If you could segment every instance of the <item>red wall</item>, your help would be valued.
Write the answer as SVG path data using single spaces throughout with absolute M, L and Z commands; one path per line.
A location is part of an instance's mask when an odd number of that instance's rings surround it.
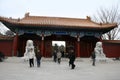
M 12 40 L 0 40 L 0 50 L 3 54 L 4 53 L 5 56 L 12 56 L 12 52 L 13 42 Z
M 107 42 L 103 42 L 103 46 L 104 52 L 105 53 L 107 57 L 115 57 L 113 58 L 117 57 L 120 57 L 120 43 Z
M 109 41 L 103 41 L 103 47 L 104 53 L 105 53 L 107 57 L 115 57 L 113 58 L 118 57 L 120 57 L 120 41 L 117 41 L 117 44 L 116 41 L 111 41 L 113 42 Z M 0 40 L 0 51 L 6 55 L 4 56 L 12 56 L 13 40 Z M 82 47 L 82 46 L 81 45 L 81 47 Z

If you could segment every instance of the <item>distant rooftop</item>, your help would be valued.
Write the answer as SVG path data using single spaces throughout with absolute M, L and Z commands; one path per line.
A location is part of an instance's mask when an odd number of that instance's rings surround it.
M 13 37 L 11 36 L 0 35 L 0 40 L 13 40 Z

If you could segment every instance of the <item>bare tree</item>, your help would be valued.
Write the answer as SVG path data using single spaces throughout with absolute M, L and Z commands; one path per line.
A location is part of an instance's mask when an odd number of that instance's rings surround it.
M 1 33 L 0 31 L 0 35 L 4 35 Z
M 10 31 L 12 30 L 7 30 L 5 33 L 5 35 L 10 36 L 14 36 L 14 32 Z
M 118 25 L 119 26 L 113 29 L 109 32 L 102 35 L 102 39 L 114 40 L 117 39 L 117 40 L 120 39 L 120 37 L 118 37 L 118 33 L 120 32 L 120 26 L 119 28 L 120 24 L 120 14 L 119 7 L 117 6 L 115 7 L 113 7 L 109 9 L 104 8 L 100 8 L 100 9 L 101 10 L 97 11 L 97 15 L 94 16 L 93 19 L 95 22 L 104 23 L 117 23 Z

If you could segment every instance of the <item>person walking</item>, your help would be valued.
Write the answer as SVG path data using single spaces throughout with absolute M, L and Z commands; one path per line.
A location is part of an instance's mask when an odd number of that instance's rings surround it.
M 95 61 L 96 55 L 94 51 L 93 50 L 91 57 L 93 62 L 92 63 L 93 66 L 95 66 Z
M 69 67 L 70 65 L 72 70 L 73 68 L 74 70 L 75 66 L 74 62 L 76 57 L 75 58 L 75 54 L 73 50 L 71 50 L 71 52 L 69 54 Z
M 53 52 L 53 61 L 56 62 L 57 61 L 56 58 L 57 60 L 57 55 L 56 50 Z
M 62 55 L 60 51 L 58 51 L 57 54 L 57 58 L 59 65 L 61 61 L 61 57 Z
M 40 67 L 41 62 L 41 58 L 42 56 L 40 52 L 40 50 L 37 51 L 35 57 L 36 55 L 37 67 Z
M 33 48 L 31 48 L 28 52 L 29 63 L 30 67 L 34 67 L 34 60 L 35 54 Z

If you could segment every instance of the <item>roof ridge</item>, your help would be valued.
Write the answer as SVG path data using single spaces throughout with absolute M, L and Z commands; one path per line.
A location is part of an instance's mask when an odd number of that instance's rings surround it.
M 73 18 L 65 17 L 61 17 L 49 16 L 34 16 L 31 15 L 23 17 L 26 18 L 47 18 L 60 19 L 65 19 L 78 20 L 88 20 L 85 18 Z

